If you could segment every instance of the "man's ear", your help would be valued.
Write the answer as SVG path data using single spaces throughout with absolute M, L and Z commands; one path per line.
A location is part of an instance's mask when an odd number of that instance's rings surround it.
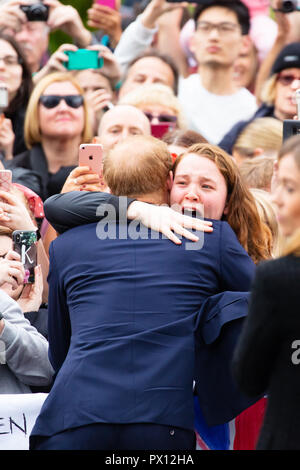
M 248 53 L 253 43 L 253 42 L 250 36 L 248 35 L 242 35 L 241 45 L 240 52 L 241 53 Z
M 229 214 L 228 213 L 228 203 L 226 203 L 223 213 L 225 215 Z
M 188 40 L 188 46 L 191 52 L 195 53 L 196 48 L 195 41 L 195 32 L 192 34 L 191 35 Z
M 173 173 L 174 172 L 170 171 L 169 172 L 166 183 L 167 186 L 167 190 L 170 191 L 173 185 Z

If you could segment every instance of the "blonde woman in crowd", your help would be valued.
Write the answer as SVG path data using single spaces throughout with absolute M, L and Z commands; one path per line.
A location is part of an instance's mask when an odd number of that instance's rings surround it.
M 299 369 L 300 357 L 300 319 L 299 315 L 300 295 L 299 285 L 300 275 L 300 136 L 294 136 L 284 143 L 278 157 L 278 179 L 274 199 L 279 227 L 286 240 L 282 257 L 263 263 L 257 267 L 255 279 L 253 284 L 248 316 L 236 350 L 233 365 L 234 374 L 241 389 L 250 396 L 265 393 L 269 396 L 263 424 L 257 446 L 258 450 L 300 450 L 300 433 L 299 429 L 300 413 L 299 404 L 300 382 Z
M 232 154 L 239 167 L 242 163 L 247 159 L 263 155 L 276 158 L 282 144 L 282 140 L 283 126 L 282 122 L 277 119 L 270 117 L 257 118 L 245 127 L 245 128 L 238 137 L 233 148 Z

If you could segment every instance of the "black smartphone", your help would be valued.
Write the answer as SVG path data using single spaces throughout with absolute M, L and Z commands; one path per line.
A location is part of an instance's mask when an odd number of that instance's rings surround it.
M 23 230 L 17 230 L 12 233 L 13 246 L 13 250 L 19 254 L 21 258 L 21 261 L 24 267 L 25 273 L 24 284 L 30 283 L 34 283 L 35 279 L 34 273 L 34 269 L 37 264 L 37 236 L 36 231 Z

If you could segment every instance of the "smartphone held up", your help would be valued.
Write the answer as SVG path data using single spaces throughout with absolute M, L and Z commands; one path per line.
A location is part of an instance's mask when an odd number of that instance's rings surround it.
M 99 51 L 86 49 L 79 49 L 76 51 L 64 51 L 64 54 L 68 56 L 68 61 L 64 61 L 64 66 L 69 70 L 74 70 L 95 69 L 102 68 L 104 63 L 103 57 L 99 57 Z
M 100 179 L 100 186 L 103 191 L 106 186 L 103 180 L 103 145 L 94 143 L 92 144 L 81 144 L 79 148 L 79 166 L 84 166 L 89 167 L 91 172 L 98 175 Z
M 285 120 L 283 122 L 283 141 L 284 141 L 290 137 L 295 135 L 299 135 L 300 133 L 300 89 L 297 89 L 295 93 L 295 97 L 294 97 L 297 110 L 297 115 L 295 119 L 291 119 Z
M 37 236 L 36 231 L 32 230 L 17 230 L 12 233 L 13 246 L 13 250 L 20 255 L 21 261 L 24 267 L 25 273 L 24 284 L 30 284 L 34 283 L 35 279 L 34 270 L 37 265 Z
M 101 5 L 106 6 L 110 8 L 115 10 L 117 9 L 116 0 L 96 0 L 95 3 Z
M 3 112 L 8 106 L 8 90 L 6 85 L 2 83 L 0 83 L 0 113 L 4 113 Z

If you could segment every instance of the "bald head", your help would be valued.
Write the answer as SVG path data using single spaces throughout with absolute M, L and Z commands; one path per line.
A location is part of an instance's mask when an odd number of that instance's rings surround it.
M 101 120 L 98 131 L 98 135 L 106 153 L 113 148 L 115 144 L 125 139 L 130 136 L 137 135 L 151 135 L 151 128 L 149 120 L 142 111 L 135 107 L 130 105 L 117 105 L 104 114 Z

